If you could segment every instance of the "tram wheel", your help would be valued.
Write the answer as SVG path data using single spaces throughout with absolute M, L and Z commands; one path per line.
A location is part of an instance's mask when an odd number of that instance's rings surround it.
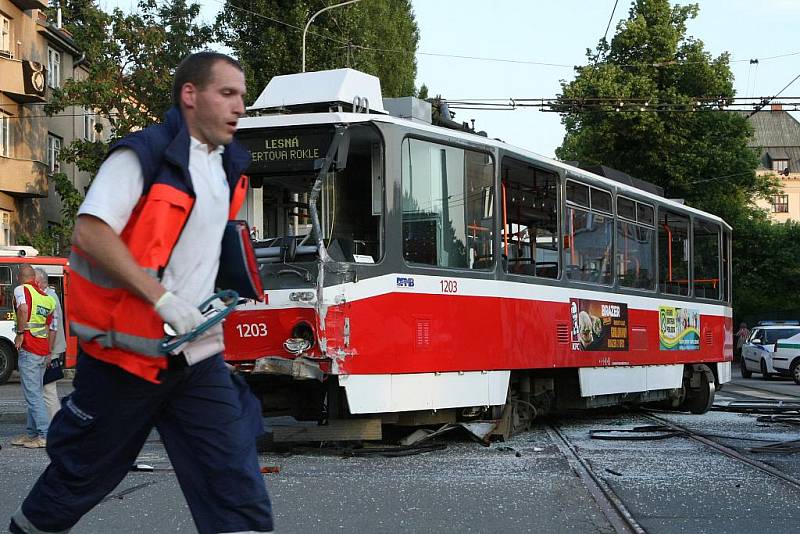
M 761 359 L 760 364 L 760 371 L 764 380 L 770 380 L 772 375 L 768 372 L 767 367 L 766 361 L 763 359 Z
M 687 396 L 684 402 L 684 408 L 694 414 L 702 414 L 707 412 L 712 406 L 716 389 L 713 374 L 708 366 L 703 364 L 694 366 L 689 381 L 687 389 Z

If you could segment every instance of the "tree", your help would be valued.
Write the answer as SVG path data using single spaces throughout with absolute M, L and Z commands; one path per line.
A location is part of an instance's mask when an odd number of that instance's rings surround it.
M 671 6 L 668 0 L 634 0 L 627 20 L 620 23 L 610 44 L 602 38 L 594 52 L 588 51 L 589 64 L 576 68 L 576 79 L 563 83 L 559 103 L 566 132 L 563 145 L 555 152 L 560 159 L 607 165 L 664 187 L 668 197 L 685 199 L 689 204 L 721 216 L 731 222 L 750 211 L 747 207 L 754 195 L 768 195 L 774 186 L 772 180 L 756 175 L 757 155 L 747 145 L 753 131 L 741 113 L 719 111 L 734 97 L 733 80 L 727 52 L 714 59 L 705 51 L 703 41 L 686 35 L 686 22 L 698 15 L 698 5 Z
M 560 159 L 590 164 L 604 164 L 662 186 L 667 197 L 685 199 L 688 204 L 721 216 L 733 227 L 734 241 L 733 263 L 734 301 L 737 316 L 788 308 L 783 295 L 794 294 L 797 267 L 783 252 L 793 250 L 800 227 L 790 224 L 773 227 L 753 203 L 754 198 L 774 193 L 774 177 L 757 175 L 758 154 L 747 146 L 753 131 L 743 113 L 722 111 L 735 95 L 727 52 L 713 59 L 700 40 L 686 35 L 686 23 L 698 15 L 698 5 L 671 6 L 668 0 L 634 0 L 626 21 L 621 21 L 610 44 L 602 38 L 595 51 L 587 51 L 588 64 L 577 68 L 575 80 L 563 83 L 558 103 L 566 133 L 563 145 L 555 152 Z
M 60 158 L 93 176 L 99 168 L 110 144 L 131 132 L 146 127 L 160 118 L 169 107 L 174 70 L 184 56 L 209 44 L 213 35 L 210 27 L 196 22 L 200 5 L 181 0 L 139 0 L 138 13 L 126 14 L 117 8 L 109 14 L 100 9 L 95 0 L 68 0 L 62 3 L 65 28 L 70 31 L 78 49 L 85 53 L 84 61 L 88 76 L 67 80 L 62 88 L 55 90 L 44 111 L 49 115 L 54 115 L 73 105 L 93 110 L 101 120 L 96 121 L 97 134 L 102 132 L 104 123 L 110 124 L 110 133 L 102 140 L 77 139 L 61 151 Z M 62 224 L 58 227 L 27 239 L 49 249 L 48 240 L 66 241 L 71 234 L 77 212 L 83 197 L 66 174 L 57 172 L 53 177 L 56 191 L 62 200 Z
M 797 260 L 796 243 L 800 242 L 800 223 L 793 221 L 779 224 L 771 223 L 764 214 L 747 219 L 742 219 L 736 230 L 734 237 L 734 247 L 733 280 L 735 284 L 734 299 L 737 320 L 746 320 L 750 325 L 761 319 L 797 319 L 800 314 L 800 303 L 787 295 L 797 295 L 800 290 L 800 265 Z
M 384 97 L 413 95 L 416 70 L 415 56 L 419 35 L 409 0 L 368 0 L 328 11 L 316 18 L 307 32 L 306 70 L 311 71 L 349 67 L 372 74 L 380 78 Z M 301 71 L 302 30 L 312 14 L 332 3 L 319 0 L 227 0 L 216 20 L 216 28 L 219 40 L 232 49 L 244 66 L 250 101 L 254 101 L 272 77 Z

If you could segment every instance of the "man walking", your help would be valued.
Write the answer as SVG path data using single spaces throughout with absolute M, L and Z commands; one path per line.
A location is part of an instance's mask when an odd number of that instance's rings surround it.
M 204 320 L 197 306 L 213 293 L 226 221 L 237 214 L 249 186 L 241 173 L 250 161 L 248 152 L 232 141 L 239 118 L 244 112 L 245 79 L 240 64 L 224 54 L 202 52 L 185 57 L 176 71 L 172 94 L 174 106 L 166 114 L 165 122 L 124 138 L 111 149 L 81 207 L 73 236 L 70 319 L 71 331 L 79 337 L 80 347 L 73 392 L 64 399 L 51 427 L 47 447 L 51 462 L 11 520 L 11 532 L 66 532 L 122 481 L 154 426 L 160 434 L 200 534 L 272 531 L 271 503 L 258 465 L 255 438 L 261 431 L 260 406 L 242 379 L 230 373 L 219 352 L 190 366 L 183 354 L 166 356 L 160 351 L 166 322 L 180 335 L 191 331 Z
M 39 290 L 35 283 L 35 273 L 30 265 L 21 265 L 19 271 L 20 285 L 14 289 L 16 316 L 16 330 L 15 345 L 18 351 L 18 367 L 23 394 L 27 408 L 27 433 L 12 441 L 12 445 L 22 446 L 28 448 L 45 448 L 49 424 L 43 393 L 43 378 L 50 350 L 50 325 L 55 307 L 53 299 Z
M 35 275 L 36 284 L 39 289 L 53 299 L 55 307 L 50 325 L 51 347 L 43 379 L 43 396 L 49 420 L 50 422 L 60 408 L 57 389 L 57 381 L 64 377 L 61 360 L 61 356 L 66 350 L 66 338 L 64 328 L 63 312 L 60 300 L 55 290 L 49 283 L 47 273 L 41 268 L 35 268 Z

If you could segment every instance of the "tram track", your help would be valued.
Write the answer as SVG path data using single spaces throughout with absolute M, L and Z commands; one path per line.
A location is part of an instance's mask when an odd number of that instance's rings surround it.
M 574 446 L 559 428 L 555 424 L 547 423 L 545 429 L 552 442 L 556 445 L 567 461 L 573 471 L 580 479 L 611 525 L 618 534 L 646 534 L 646 530 L 638 523 L 621 499 L 608 484 L 577 451 Z
M 781 481 L 794 488 L 800 490 L 800 479 L 787 474 L 772 466 L 764 462 L 749 457 L 730 447 L 709 438 L 684 426 L 675 423 L 667 419 L 648 412 L 641 412 L 640 415 L 652 421 L 670 428 L 693 440 L 713 449 L 722 454 L 741 463 L 746 464 Z
M 570 438 L 555 422 L 546 422 L 544 428 L 550 439 L 557 447 L 574 473 L 579 477 L 584 486 L 616 533 L 630 533 L 645 534 L 647 531 L 628 508 L 621 495 L 617 493 L 600 470 L 596 470 L 591 464 L 588 458 L 584 457 Z M 718 453 L 739 465 L 754 469 L 793 491 L 800 491 L 800 479 L 758 459 L 753 458 L 733 447 L 724 444 L 681 424 L 676 423 L 664 416 L 641 410 L 637 415 L 676 434 L 675 436 L 688 438 Z

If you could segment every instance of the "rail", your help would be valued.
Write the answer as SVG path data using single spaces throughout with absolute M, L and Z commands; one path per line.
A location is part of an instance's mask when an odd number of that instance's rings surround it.
M 620 534 L 627 533 L 646 534 L 646 532 L 633 516 L 613 490 L 600 476 L 596 474 L 587 461 L 582 458 L 566 437 L 557 426 L 548 423 L 545 428 L 549 436 L 559 449 L 572 469 L 582 481 L 605 516 L 616 532 Z

